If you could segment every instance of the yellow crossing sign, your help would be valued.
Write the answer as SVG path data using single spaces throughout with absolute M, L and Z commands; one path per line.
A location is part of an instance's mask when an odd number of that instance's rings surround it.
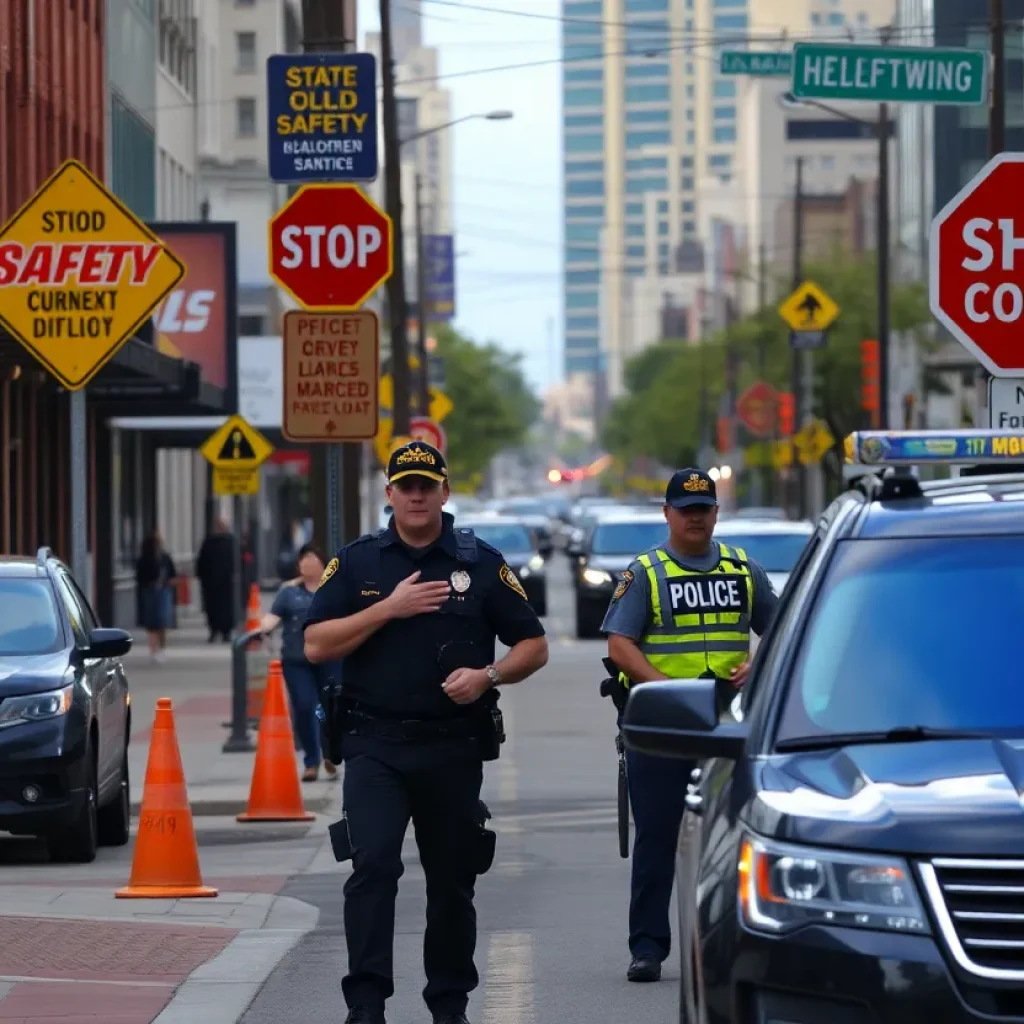
M 781 317 L 793 331 L 822 332 L 832 325 L 840 314 L 840 307 L 825 291 L 812 281 L 805 281 L 777 308 Z
M 807 424 L 793 436 L 793 443 L 799 453 L 800 461 L 805 464 L 815 464 L 835 445 L 835 439 L 828 427 L 822 420 L 816 419 Z
M 199 451 L 215 468 L 227 468 L 235 470 L 255 470 L 274 453 L 274 445 L 239 415 L 233 415 L 204 442 Z
M 389 373 L 381 377 L 378 391 L 380 410 L 378 432 L 374 440 L 375 450 L 380 464 L 385 467 L 391 452 L 396 445 L 393 436 L 393 417 L 392 413 L 394 401 L 393 386 L 393 378 Z M 429 390 L 430 399 L 429 418 L 439 424 L 454 408 L 454 403 L 445 393 L 432 386 Z

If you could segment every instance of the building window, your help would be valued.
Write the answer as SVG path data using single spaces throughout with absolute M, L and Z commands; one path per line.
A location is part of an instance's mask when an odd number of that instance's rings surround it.
M 728 15 L 716 15 L 713 19 L 713 27 L 716 32 L 721 31 L 728 31 L 732 30 L 737 31 L 746 30 L 748 26 L 748 19 L 746 14 L 730 14 Z
M 694 187 L 694 178 L 691 176 L 683 176 L 681 179 L 680 186 L 683 191 L 692 191 Z
M 664 84 L 644 84 L 625 87 L 625 99 L 626 103 L 639 102 L 667 102 L 669 98 L 669 86 Z
M 601 0 L 584 0 L 584 2 L 566 4 L 566 14 L 571 17 L 600 16 L 602 12 L 602 4 Z
M 603 204 L 594 204 L 590 205 L 573 205 L 567 206 L 565 212 L 566 218 L 589 220 L 594 219 L 603 220 L 605 211 Z
M 708 164 L 709 168 L 713 170 L 727 169 L 731 167 L 731 156 L 727 154 L 717 154 L 709 157 Z M 787 166 L 789 166 L 789 162 L 792 158 L 787 158 Z
M 565 281 L 566 285 L 597 285 L 600 281 L 600 270 L 570 270 L 565 273 Z
M 581 115 L 573 114 L 564 116 L 563 124 L 565 128 L 601 127 L 603 123 L 603 115 L 599 114 L 593 114 Z
M 630 125 L 645 124 L 667 124 L 669 121 L 669 108 L 660 108 L 651 110 L 629 110 L 628 117 Z
M 564 81 L 569 82 L 601 82 L 603 79 L 603 68 L 573 68 L 564 70 Z
M 567 242 L 598 242 L 602 225 L 599 223 L 567 223 L 565 226 L 565 238 Z
M 716 121 L 732 120 L 736 120 L 736 107 L 731 105 L 718 105 L 713 108 L 713 116 Z
M 574 174 L 602 174 L 604 166 L 603 161 L 580 161 L 578 162 L 567 162 L 565 165 L 565 171 L 567 175 Z
M 642 223 L 627 224 L 625 234 L 627 238 L 643 238 L 645 234 L 645 225 Z
M 713 130 L 713 142 L 717 144 L 732 143 L 736 142 L 736 130 L 735 126 L 730 125 L 728 126 L 716 126 Z
M 236 32 L 236 71 L 243 73 L 256 72 L 256 32 Z
M 564 90 L 564 106 L 599 106 L 603 104 L 603 88 L 575 88 Z
M 628 64 L 626 70 L 626 81 L 637 79 L 668 78 L 670 69 L 668 63 L 642 62 L 644 63 Z
M 566 183 L 566 196 L 593 197 L 598 197 L 603 196 L 604 190 L 604 184 L 602 179 L 599 178 L 595 179 L 587 179 L 571 180 Z
M 642 194 L 649 191 L 663 192 L 668 190 L 668 182 L 666 178 L 655 178 L 646 177 L 642 178 L 628 178 L 626 184 L 626 194 Z
M 733 81 L 715 81 L 713 84 L 713 95 L 715 99 L 723 99 L 734 98 L 736 95 L 736 83 Z
M 627 132 L 625 136 L 625 144 L 627 149 L 639 148 L 646 145 L 668 145 L 671 140 L 669 131 L 638 131 L 634 132 Z
M 664 221 L 660 221 L 658 224 L 658 232 L 659 236 L 667 236 L 669 233 L 669 226 L 668 222 Z
M 247 314 L 238 316 L 238 332 L 240 336 L 249 337 L 259 337 L 264 335 L 264 316 L 256 314 Z
M 581 263 L 591 264 L 595 264 L 599 263 L 599 253 L 597 247 L 587 247 L 571 245 L 566 250 L 566 260 L 567 264 Z
M 598 294 L 595 292 L 568 292 L 565 297 L 565 305 L 566 309 L 593 309 L 598 308 L 599 304 Z
M 688 220 L 683 222 L 682 226 L 684 235 L 691 236 L 696 233 L 696 223 L 692 220 Z
M 243 97 L 236 99 L 236 135 L 240 138 L 251 138 L 256 136 L 256 98 Z
M 643 216 L 644 211 L 643 202 L 630 202 L 625 205 L 626 217 L 635 216 Z
M 680 163 L 681 168 L 686 169 L 692 169 L 694 165 L 694 161 L 692 156 L 682 156 Z
M 578 135 L 566 135 L 564 141 L 564 149 L 566 153 L 599 152 L 603 150 L 603 134 L 580 134 Z
M 576 44 L 574 45 L 565 45 L 563 49 L 563 53 L 566 60 L 576 61 L 579 60 L 592 60 L 602 58 L 602 46 L 595 44 Z
M 651 13 L 666 12 L 670 9 L 668 0 L 625 0 L 625 11 L 627 14 L 636 13 Z
M 657 200 L 657 213 L 662 214 L 667 213 L 669 208 L 669 204 L 668 200 L 662 199 Z
M 599 318 L 590 316 L 574 316 L 572 317 L 567 317 L 565 322 L 567 331 L 584 331 L 591 332 L 599 329 Z
M 686 145 L 695 145 L 695 132 L 689 129 L 686 133 Z
M 644 259 L 646 252 L 646 248 L 642 245 L 632 245 L 627 247 L 627 257 L 634 259 Z

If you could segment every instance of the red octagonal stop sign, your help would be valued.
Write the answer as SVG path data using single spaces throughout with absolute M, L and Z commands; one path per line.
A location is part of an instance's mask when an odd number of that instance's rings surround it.
M 937 215 L 931 225 L 930 252 L 930 307 L 937 319 L 972 353 L 994 377 L 1024 377 L 1024 153 L 1003 153 L 993 158 Z
M 311 310 L 356 310 L 393 274 L 392 220 L 355 185 L 315 183 L 302 186 L 269 223 L 270 276 L 302 306 Z

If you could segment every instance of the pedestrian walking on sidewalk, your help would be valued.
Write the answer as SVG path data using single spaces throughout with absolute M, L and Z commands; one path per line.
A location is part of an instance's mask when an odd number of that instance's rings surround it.
M 138 598 L 138 623 L 147 633 L 150 655 L 153 661 L 163 662 L 166 643 L 166 630 L 172 626 L 174 614 L 174 590 L 177 574 L 174 563 L 163 547 L 162 539 L 158 531 L 154 528 L 142 542 L 139 558 L 136 563 L 136 586 Z
M 209 627 L 209 642 L 213 643 L 218 636 L 225 642 L 230 642 L 232 631 L 236 623 L 236 606 L 238 602 L 237 573 L 240 569 L 236 553 L 236 542 L 225 519 L 219 517 L 214 524 L 213 530 L 203 541 L 196 559 L 196 575 L 200 582 L 203 609 Z
M 547 663 L 548 651 L 544 630 L 521 585 L 499 551 L 463 529 L 442 508 L 450 496 L 446 464 L 440 451 L 420 441 L 397 447 L 388 463 L 386 493 L 394 512 L 388 527 L 343 547 L 329 563 L 313 601 L 305 627 L 305 652 L 317 664 L 343 658 L 341 752 L 344 763 L 344 811 L 353 870 L 344 887 L 348 972 L 341 984 L 349 1010 L 346 1024 L 384 1024 L 384 1004 L 393 993 L 393 955 L 396 895 L 402 872 L 402 844 L 411 819 L 427 888 L 423 997 L 435 1024 L 467 1024 L 467 1000 L 479 981 L 474 961 L 477 936 L 475 881 L 492 866 L 495 837 L 484 825 L 488 813 L 480 800 L 484 761 L 497 759 L 504 736 L 496 688 L 526 679 Z M 495 663 L 496 637 L 511 650 Z
M 325 568 L 324 558 L 313 544 L 305 544 L 299 549 L 297 561 L 299 576 L 283 585 L 276 595 L 270 610 L 261 620 L 260 628 L 264 635 L 269 635 L 279 624 L 282 628 L 281 655 L 282 670 L 291 701 L 296 732 L 303 750 L 305 770 L 302 779 L 308 782 L 317 781 L 321 759 L 319 722 L 316 713 L 323 675 L 322 667 L 307 660 L 304 651 L 303 625 Z M 336 778 L 337 772 L 333 764 L 323 762 L 328 778 Z

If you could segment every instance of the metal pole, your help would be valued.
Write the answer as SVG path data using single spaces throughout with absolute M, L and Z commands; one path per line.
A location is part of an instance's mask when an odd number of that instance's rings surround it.
M 382 92 L 382 112 L 384 151 L 386 208 L 392 222 L 393 244 L 393 273 L 388 282 L 388 299 L 391 335 L 391 354 L 393 389 L 393 432 L 395 436 L 408 435 L 410 414 L 409 350 L 407 332 L 407 305 L 405 287 L 404 242 L 402 217 L 401 166 L 391 31 L 391 0 L 380 0 L 380 29 Z
M 1004 151 L 1005 147 L 1005 24 L 1003 0 L 990 0 L 991 38 L 991 75 L 992 75 L 989 130 L 990 136 L 989 156 L 994 156 Z
M 232 641 L 232 711 L 230 725 L 231 733 L 222 747 L 222 752 L 248 752 L 254 749 L 249 731 L 248 700 L 247 654 L 248 644 L 261 634 L 257 632 L 243 632 Z
M 341 444 L 328 444 L 326 448 L 326 463 L 325 470 L 327 509 L 327 523 L 326 544 L 328 552 L 335 552 L 344 544 L 341 517 L 341 493 L 342 489 L 341 456 Z
M 236 616 L 237 629 L 242 632 L 245 626 L 248 597 L 246 589 L 244 551 L 243 540 L 243 501 L 241 496 L 234 496 L 232 500 L 232 518 L 236 539 L 238 575 L 235 588 L 237 601 Z
M 791 356 L 791 384 L 794 400 L 794 425 L 797 430 L 803 425 L 806 406 L 810 404 L 810 390 L 804 391 L 808 376 L 813 381 L 811 364 L 811 353 L 806 350 L 793 349 Z M 803 215 L 803 185 L 804 157 L 798 156 L 796 160 L 796 176 L 793 224 L 793 291 L 802 284 Z M 803 465 L 795 466 L 798 484 L 796 503 L 800 518 L 807 516 L 807 474 Z
M 878 276 L 877 289 L 878 313 L 879 381 L 879 425 L 882 430 L 889 429 L 890 411 L 890 241 L 890 209 L 889 194 L 890 184 L 889 161 L 889 124 L 888 105 L 882 102 L 879 106 L 878 131 L 879 138 L 878 171 L 877 249 Z
M 430 405 L 428 356 L 426 343 L 427 331 L 427 305 L 426 262 L 425 246 L 423 234 L 423 210 L 421 177 L 418 171 L 415 178 L 416 196 L 416 241 L 417 263 L 417 355 L 420 365 L 417 381 L 418 408 L 421 416 L 429 416 Z
M 87 421 L 87 404 L 86 391 L 82 389 L 70 392 L 70 443 L 71 465 L 71 566 L 74 577 L 91 601 L 93 597 L 91 575 L 88 570 L 88 516 L 89 502 L 88 498 Z

